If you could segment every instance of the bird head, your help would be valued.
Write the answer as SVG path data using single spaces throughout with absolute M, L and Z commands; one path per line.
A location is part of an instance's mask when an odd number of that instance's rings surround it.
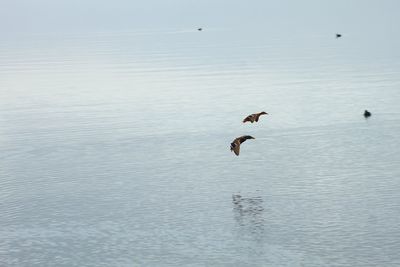
M 263 114 L 262 115 L 268 114 L 268 113 L 264 111 L 259 114 Z

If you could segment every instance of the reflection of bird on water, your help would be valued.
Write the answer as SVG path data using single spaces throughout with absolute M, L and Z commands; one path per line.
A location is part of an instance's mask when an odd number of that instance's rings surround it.
M 239 212 L 242 215 L 248 215 L 252 216 L 261 214 L 264 210 L 263 205 L 263 199 L 260 197 L 255 197 L 245 198 L 243 197 L 239 194 L 233 194 L 232 197 L 232 201 L 234 205 L 234 210 Z
M 236 138 L 236 139 L 233 140 L 231 144 L 230 148 L 231 152 L 232 150 L 238 157 L 240 152 L 240 147 L 241 143 L 245 142 L 248 139 L 255 139 L 254 137 L 247 135 Z
M 240 203 L 242 197 L 240 196 L 242 195 L 237 194 L 233 194 L 232 196 L 232 200 L 235 205 L 241 204 Z
M 263 112 L 252 114 L 246 117 L 243 121 L 243 123 L 249 122 L 254 123 L 254 122 L 258 122 L 259 119 L 261 115 L 265 115 L 269 113 L 267 113 L 263 111 Z
M 248 235 L 247 234 L 251 233 L 256 235 L 256 239 L 263 239 L 264 223 L 264 214 L 263 199 L 260 197 L 243 197 L 239 194 L 233 194 L 232 197 L 233 208 L 234 214 L 234 218 L 241 228 L 240 233 Z
M 371 116 L 372 115 L 371 112 L 370 112 L 367 110 L 365 110 L 364 113 L 364 117 L 367 118 Z

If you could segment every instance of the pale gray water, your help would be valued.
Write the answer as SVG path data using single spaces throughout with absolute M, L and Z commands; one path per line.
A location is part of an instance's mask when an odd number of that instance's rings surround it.
M 383 34 L 373 39 L 364 34 L 345 33 L 342 39 L 334 39 L 335 32 L 262 35 L 227 28 L 210 28 L 198 33 L 195 28 L 175 29 L 166 29 L 90 34 L 35 35 L 11 37 L 0 44 L 0 266 L 350 266 L 400 266 L 400 260 L 400 63 L 399 40 Z M 229 144 L 234 137 L 249 133 L 257 138 L 244 143 L 239 158 L 229 151 Z M 263 111 L 270 112 L 258 124 L 244 125 L 240 122 L 248 113 Z M 368 108 L 374 115 L 366 121 L 361 115 Z

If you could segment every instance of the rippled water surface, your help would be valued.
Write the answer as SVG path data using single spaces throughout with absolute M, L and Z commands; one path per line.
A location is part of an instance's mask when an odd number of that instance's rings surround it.
M 221 28 L 210 28 L 199 32 L 195 29 L 114 32 L 83 35 L 37 35 L 6 39 L 0 46 L 0 266 L 344 266 L 400 266 L 400 260 L 400 64 L 399 41 L 352 34 L 336 40 L 334 34 L 262 35 Z M 229 151 L 229 142 L 244 133 L 257 138 L 244 143 L 239 158 Z M 248 114 L 264 110 L 270 113 L 255 124 L 242 124 L 241 120 Z M 367 121 L 361 114 L 369 109 L 373 115 Z

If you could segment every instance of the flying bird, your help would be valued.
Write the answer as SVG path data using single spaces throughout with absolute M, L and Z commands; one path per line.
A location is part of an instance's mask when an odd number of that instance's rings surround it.
M 367 110 L 365 110 L 364 113 L 364 117 L 367 118 L 371 116 L 372 115 L 371 112 L 370 112 Z
M 255 139 L 254 137 L 247 135 L 236 138 L 236 139 L 233 140 L 231 144 L 230 149 L 232 151 L 238 156 L 239 156 L 240 148 L 241 143 L 245 142 L 248 139 Z
M 340 38 L 342 35 L 337 33 L 336 36 L 336 38 Z
M 246 117 L 243 121 L 243 123 L 249 122 L 248 121 L 252 123 L 257 122 L 258 122 L 259 119 L 261 115 L 265 115 L 269 113 L 267 113 L 263 111 L 263 112 L 252 114 Z

